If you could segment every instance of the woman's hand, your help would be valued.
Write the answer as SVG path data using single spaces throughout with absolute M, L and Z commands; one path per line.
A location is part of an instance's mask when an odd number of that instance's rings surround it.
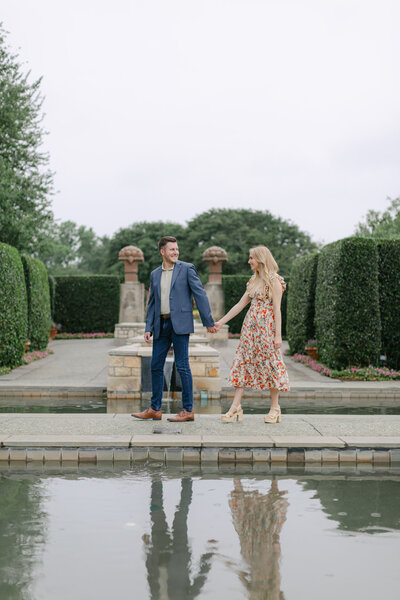
M 217 333 L 221 328 L 222 326 L 222 323 L 219 321 L 215 321 L 217 322 L 214 322 L 214 326 L 216 330 Z
M 274 349 L 280 349 L 282 345 L 282 338 L 277 336 L 276 335 L 274 342 Z

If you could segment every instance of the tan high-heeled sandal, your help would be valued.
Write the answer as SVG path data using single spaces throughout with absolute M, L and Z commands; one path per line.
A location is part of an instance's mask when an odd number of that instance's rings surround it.
M 243 410 L 240 405 L 232 412 L 229 410 L 226 414 L 222 415 L 221 416 L 221 421 L 226 422 L 231 422 L 236 418 L 237 421 L 241 422 L 243 418 Z
M 281 421 L 281 411 L 280 407 L 278 408 L 271 408 L 268 414 L 264 418 L 264 422 L 267 423 L 280 423 Z

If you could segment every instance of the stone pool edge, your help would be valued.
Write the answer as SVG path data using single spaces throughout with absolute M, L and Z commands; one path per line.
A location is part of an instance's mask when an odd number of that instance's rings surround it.
M 124 462 L 132 464 L 142 462 L 160 462 L 166 464 L 196 464 L 201 465 L 230 464 L 267 464 L 300 466 L 305 464 L 314 466 L 361 465 L 388 467 L 396 466 L 400 468 L 400 437 L 390 436 L 265 436 L 261 437 L 253 436 L 229 437 L 202 435 L 178 435 L 174 434 L 160 435 L 36 435 L 21 434 L 17 435 L 7 434 L 0 437 L 0 464 L 29 463 L 43 464 L 48 463 L 70 464 Z

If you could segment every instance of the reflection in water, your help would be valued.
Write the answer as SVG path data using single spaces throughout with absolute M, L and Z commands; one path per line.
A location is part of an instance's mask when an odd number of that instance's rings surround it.
M 163 505 L 163 482 L 158 479 L 152 479 L 150 512 L 151 522 L 151 537 L 147 533 L 143 537 L 146 547 L 146 564 L 148 580 L 152 600 L 165 600 L 169 599 L 180 600 L 190 600 L 199 596 L 211 566 L 212 552 L 204 553 L 201 557 L 198 575 L 192 576 L 190 571 L 192 555 L 188 540 L 188 526 L 187 522 L 190 504 L 192 499 L 192 478 L 182 478 L 181 483 L 181 498 L 176 510 L 171 531 L 168 526 Z
M 257 490 L 245 491 L 240 480 L 235 478 L 234 487 L 229 502 L 235 529 L 239 537 L 242 556 L 249 566 L 249 573 L 240 573 L 240 579 L 248 591 L 250 600 L 276 600 L 284 598 L 281 588 L 280 567 L 279 563 L 281 551 L 280 546 L 280 532 L 286 517 L 288 502 L 284 496 L 287 491 L 279 491 L 277 481 L 272 479 L 270 489 L 266 495 L 262 494 Z
M 310 480 L 304 483 L 305 489 L 315 490 L 315 497 L 319 498 L 325 512 L 332 519 L 339 523 L 339 528 L 348 531 L 362 531 L 368 533 L 379 533 L 383 531 L 400 529 L 400 513 L 399 508 L 400 484 L 398 479 L 386 480 L 378 478 L 370 479 L 331 479 L 325 478 L 318 480 Z
M 30 587 L 34 578 L 35 567 L 44 545 L 45 540 L 44 531 L 44 515 L 41 509 L 42 489 L 40 481 L 18 476 L 11 477 L 0 475 L 0 600 L 31 600 Z

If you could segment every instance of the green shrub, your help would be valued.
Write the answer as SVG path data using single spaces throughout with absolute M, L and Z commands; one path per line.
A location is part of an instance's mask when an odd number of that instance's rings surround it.
M 281 305 L 281 333 L 283 339 L 287 339 L 287 309 L 288 295 L 290 287 L 290 276 L 285 276 L 284 279 L 286 283 L 286 287 L 285 291 L 282 296 Z
M 95 332 L 112 332 L 119 318 L 120 282 L 118 276 L 98 275 L 91 275 L 87 276 L 72 276 L 56 277 L 55 314 L 55 322 L 62 324 L 62 331 L 71 333 L 84 332 L 88 333 Z
M 381 332 L 379 302 L 378 261 L 378 252 L 375 240 L 358 238 L 347 238 L 326 246 L 322 249 L 318 259 L 315 312 L 316 335 L 321 362 L 330 367 L 336 369 L 353 365 L 365 366 L 378 363 L 381 345 Z
M 23 255 L 22 262 L 24 270 L 27 293 L 28 305 L 28 337 L 31 343 L 30 350 L 44 350 L 48 345 L 51 323 L 50 295 L 47 271 L 43 263 L 38 259 Z
M 246 285 L 250 278 L 251 274 L 247 275 L 223 275 L 222 279 L 225 307 L 225 313 L 229 311 L 240 299 L 246 291 Z M 241 329 L 243 321 L 249 308 L 249 304 L 244 310 L 235 317 L 228 323 L 230 333 L 236 334 L 241 332 Z M 286 301 L 288 285 L 285 292 L 282 297 L 281 309 L 282 321 L 281 328 L 283 338 L 286 334 Z M 286 283 L 289 279 L 285 277 Z
M 24 273 L 20 255 L 16 249 L 4 243 L 0 243 L 0 365 L 13 367 L 19 365 L 23 355 L 28 333 L 27 308 L 27 294 L 25 284 Z
M 287 335 L 291 353 L 303 353 L 308 340 L 316 337 L 315 336 L 314 315 L 315 311 L 315 294 L 318 254 L 312 254 L 298 258 L 293 262 L 290 277 L 290 287 L 287 302 Z
M 223 275 L 222 280 L 225 308 L 225 313 L 229 311 L 240 299 L 246 291 L 246 285 L 251 275 Z M 249 307 L 247 306 L 244 310 L 231 320 L 228 324 L 230 333 L 237 334 L 235 333 L 240 333 L 244 318 Z
M 394 369 L 400 369 L 400 240 L 378 240 L 379 266 L 379 287 L 382 336 L 382 352 L 387 356 L 387 365 Z
M 50 275 L 48 275 L 48 279 L 50 296 L 50 309 L 51 313 L 52 321 L 54 321 L 55 309 L 55 294 L 56 282 L 54 276 Z

